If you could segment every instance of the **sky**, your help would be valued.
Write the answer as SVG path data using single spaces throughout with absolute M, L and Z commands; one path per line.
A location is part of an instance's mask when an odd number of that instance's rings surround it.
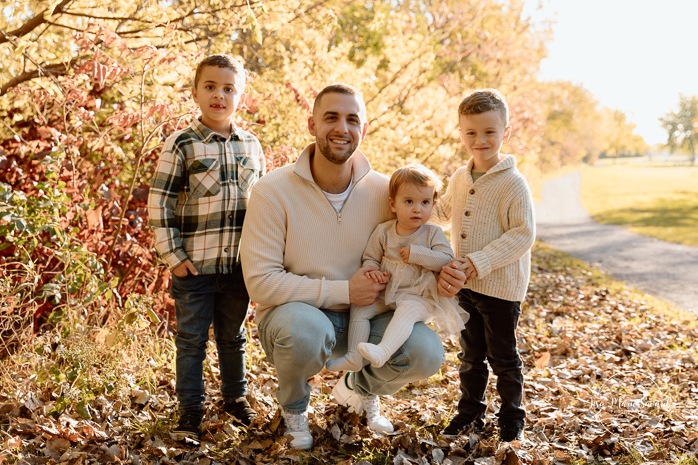
M 543 60 L 539 74 L 539 80 L 566 80 L 582 86 L 591 92 L 602 106 L 620 110 L 626 114 L 628 120 L 637 126 L 636 131 L 651 145 L 666 142 L 666 134 L 657 119 L 678 109 L 679 94 L 698 96 L 698 59 L 696 53 L 698 38 L 698 0 L 525 0 L 527 13 L 534 19 L 553 19 L 553 38 L 548 44 L 548 58 Z M 542 12 L 533 12 L 538 4 L 543 6 Z

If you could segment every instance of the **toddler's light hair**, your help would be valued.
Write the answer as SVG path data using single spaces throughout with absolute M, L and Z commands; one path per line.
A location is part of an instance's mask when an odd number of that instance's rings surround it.
M 400 186 L 404 184 L 409 184 L 421 187 L 432 187 L 434 190 L 434 201 L 438 198 L 441 189 L 443 185 L 442 181 L 433 171 L 422 165 L 415 164 L 411 164 L 397 169 L 392 175 L 389 184 L 389 198 L 395 199 Z

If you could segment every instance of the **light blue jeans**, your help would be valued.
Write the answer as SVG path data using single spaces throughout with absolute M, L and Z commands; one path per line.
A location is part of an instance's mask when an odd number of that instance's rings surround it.
M 348 312 L 335 312 L 316 308 L 300 302 L 291 302 L 269 310 L 258 324 L 259 339 L 268 359 L 276 368 L 278 381 L 277 398 L 282 408 L 296 414 L 306 411 L 309 403 L 311 388 L 307 380 L 321 371 L 328 359 L 345 355 L 347 348 Z M 427 378 L 438 371 L 444 359 L 444 350 L 439 336 L 422 322 L 415 324 L 411 336 L 386 364 L 378 368 L 367 365 L 354 375 L 354 388 L 360 395 L 391 395 L 409 383 Z M 390 311 L 372 318 L 369 342 L 376 344 L 380 342 L 394 312 Z

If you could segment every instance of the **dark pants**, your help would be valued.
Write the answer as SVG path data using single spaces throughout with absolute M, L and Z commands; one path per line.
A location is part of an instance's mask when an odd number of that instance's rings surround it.
M 486 362 L 487 360 L 497 378 L 497 390 L 501 399 L 501 406 L 498 414 L 499 426 L 515 424 L 522 427 L 525 420 L 525 411 L 522 406 L 523 392 L 523 383 L 522 362 L 517 349 L 516 330 L 520 313 L 520 302 L 512 302 L 480 294 L 464 288 L 458 294 L 460 306 L 470 314 L 470 318 L 466 324 L 460 339 L 461 351 L 458 355 L 461 365 L 459 371 L 461 386 L 461 398 L 458 404 L 458 412 L 469 418 L 475 418 L 484 414 L 486 410 L 485 395 L 489 374 Z
M 246 340 L 244 324 L 248 311 L 249 297 L 243 280 L 240 266 L 231 274 L 188 276 L 180 278 L 173 275 L 171 293 L 175 303 L 177 326 L 176 343 L 176 390 L 181 412 L 203 412 L 204 393 L 203 364 L 205 358 L 210 326 L 213 326 L 218 355 L 221 380 L 221 390 L 224 400 L 230 401 L 245 395 L 247 391 L 247 383 L 245 375 L 245 346 Z

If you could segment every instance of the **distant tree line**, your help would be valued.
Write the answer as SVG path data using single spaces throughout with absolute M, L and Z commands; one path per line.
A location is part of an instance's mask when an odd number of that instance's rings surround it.
M 660 123 L 667 133 L 667 147 L 672 153 L 677 152 L 681 152 L 688 153 L 691 157 L 693 165 L 696 165 L 698 161 L 698 96 L 694 96 L 680 95 L 678 107 L 676 111 L 668 113 L 660 119 Z

